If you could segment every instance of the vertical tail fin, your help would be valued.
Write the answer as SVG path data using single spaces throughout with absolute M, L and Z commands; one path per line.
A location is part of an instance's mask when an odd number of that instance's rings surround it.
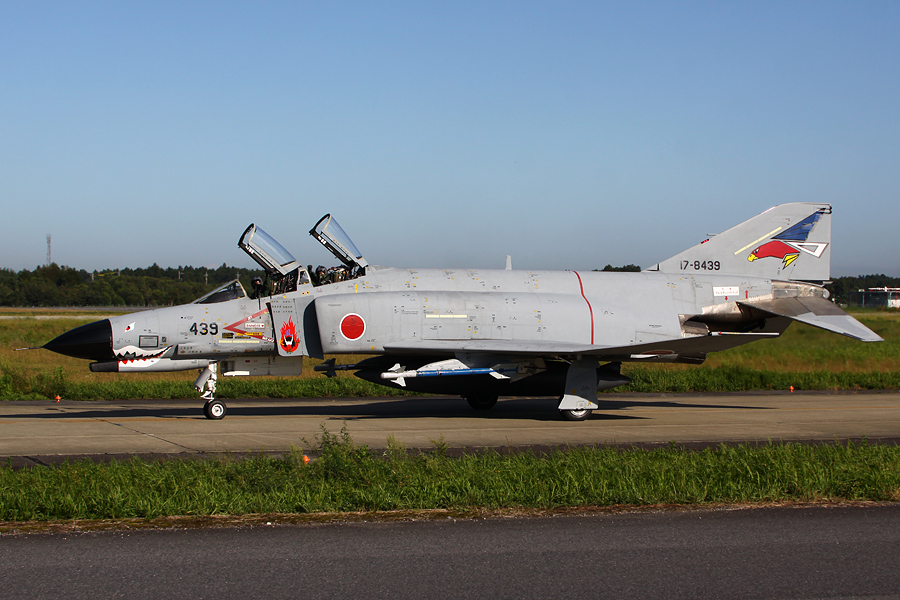
M 651 271 L 694 274 L 710 272 L 822 283 L 830 279 L 831 205 L 823 203 L 790 203 L 774 207 L 734 227 L 647 269 Z

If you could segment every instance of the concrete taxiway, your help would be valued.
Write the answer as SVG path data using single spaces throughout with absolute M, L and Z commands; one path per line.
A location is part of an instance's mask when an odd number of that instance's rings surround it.
M 550 398 L 503 399 L 490 411 L 474 411 L 461 399 L 448 397 L 291 399 L 286 400 L 256 399 L 228 400 L 228 414 L 221 422 L 204 419 L 198 399 L 84 402 L 62 401 L 0 402 L 0 457 L 14 457 L 17 464 L 56 462 L 63 457 L 141 454 L 182 455 L 214 453 L 275 452 L 309 448 L 323 426 L 334 433 L 345 427 L 356 443 L 382 449 L 391 436 L 409 448 L 431 448 L 441 439 L 451 447 L 539 447 L 592 444 L 716 443 L 720 442 L 843 439 L 900 440 L 900 393 L 793 393 L 687 394 L 628 394 L 602 395 L 603 406 L 584 422 L 561 421 Z

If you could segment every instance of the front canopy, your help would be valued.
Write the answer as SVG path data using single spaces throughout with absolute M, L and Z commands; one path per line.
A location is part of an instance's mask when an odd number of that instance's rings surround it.
M 285 276 L 300 267 L 300 263 L 276 240 L 263 230 L 251 224 L 245 231 L 238 243 L 239 247 L 249 255 L 270 275 Z

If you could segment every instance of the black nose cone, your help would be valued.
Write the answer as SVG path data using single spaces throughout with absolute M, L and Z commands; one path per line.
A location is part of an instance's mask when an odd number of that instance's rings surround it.
M 115 359 L 112 347 L 112 331 L 109 319 L 86 324 L 71 330 L 57 337 L 43 346 L 42 348 L 68 356 L 99 361 L 107 361 Z

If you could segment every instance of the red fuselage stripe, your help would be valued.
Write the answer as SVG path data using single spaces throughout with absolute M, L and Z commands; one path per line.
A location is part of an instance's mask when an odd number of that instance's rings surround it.
M 577 271 L 573 271 L 578 279 L 581 294 L 587 305 L 589 310 L 590 315 L 591 327 L 591 344 L 594 345 L 594 319 L 592 307 L 584 292 L 582 279 L 581 278 Z
M 238 329 L 238 327 L 246 322 L 263 314 L 269 311 L 267 309 L 263 309 L 258 312 L 251 315 L 234 323 L 225 326 L 224 329 L 240 334 L 249 335 L 249 333 L 241 329 Z

